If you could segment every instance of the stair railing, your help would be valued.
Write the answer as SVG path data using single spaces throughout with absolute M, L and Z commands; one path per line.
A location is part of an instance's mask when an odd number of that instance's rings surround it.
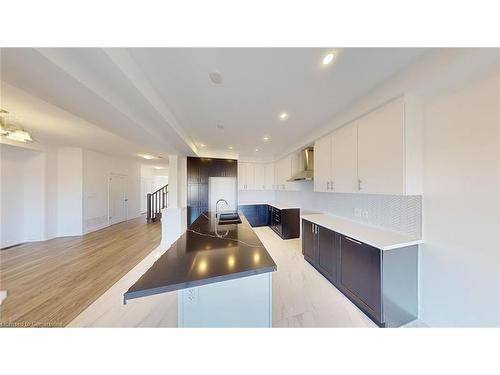
M 147 220 L 148 222 L 152 221 L 156 221 L 156 219 L 161 218 L 161 210 L 167 207 L 168 199 L 168 184 L 167 184 L 156 191 L 152 193 L 147 193 Z

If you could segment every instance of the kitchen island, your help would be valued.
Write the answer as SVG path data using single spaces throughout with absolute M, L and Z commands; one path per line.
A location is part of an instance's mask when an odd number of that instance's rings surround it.
M 272 320 L 272 292 L 271 275 L 278 268 L 244 216 L 240 211 L 241 223 L 219 223 L 214 212 L 205 212 L 196 219 L 180 237 L 124 295 L 124 304 L 128 300 L 162 293 L 178 291 L 178 327 L 270 327 Z

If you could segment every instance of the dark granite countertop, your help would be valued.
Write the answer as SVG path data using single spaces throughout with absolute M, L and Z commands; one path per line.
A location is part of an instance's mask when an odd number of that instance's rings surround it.
M 217 225 L 215 215 L 210 212 L 205 212 L 194 222 L 190 226 L 186 231 L 153 265 L 124 295 L 124 302 L 130 299 L 223 281 L 269 272 L 275 271 L 277 266 L 255 233 L 243 214 L 239 212 L 242 223 L 234 224 Z

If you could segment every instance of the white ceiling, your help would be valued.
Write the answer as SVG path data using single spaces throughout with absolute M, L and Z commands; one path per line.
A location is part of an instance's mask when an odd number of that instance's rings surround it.
M 128 142 L 128 153 L 145 152 L 165 156 L 172 153 L 194 154 L 197 150 L 195 144 L 206 144 L 200 153 L 227 154 L 229 145 L 233 147 L 233 152 L 248 157 L 272 157 L 282 153 L 313 130 L 323 126 L 337 113 L 424 54 L 425 49 L 385 48 L 351 48 L 335 50 L 336 58 L 330 66 L 322 66 L 321 61 L 328 49 L 309 48 L 197 48 L 65 49 L 2 49 L 1 62 L 2 80 Z M 223 84 L 213 85 L 208 76 L 211 71 L 221 72 Z M 278 114 L 285 110 L 290 116 L 287 121 L 279 121 Z M 9 103 L 8 92 L 2 89 L 3 103 Z M 263 136 L 271 137 L 269 143 L 262 140 Z M 220 123 L 225 129 L 216 128 Z

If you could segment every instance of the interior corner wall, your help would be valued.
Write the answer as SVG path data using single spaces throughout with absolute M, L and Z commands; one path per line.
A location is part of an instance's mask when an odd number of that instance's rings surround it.
M 127 176 L 127 220 L 141 216 L 141 164 L 137 161 L 131 158 L 121 158 L 108 155 L 95 151 L 83 150 L 83 231 L 86 233 L 103 228 L 109 225 L 108 216 L 108 205 L 109 179 L 111 174 L 118 174 Z
M 70 236 L 81 235 L 83 231 L 83 183 L 82 179 L 83 173 L 83 151 L 81 148 L 67 147 L 63 147 L 57 149 L 57 220 L 58 236 Z
M 58 185 L 58 179 L 57 175 L 58 167 L 58 154 L 57 149 L 50 148 L 46 150 L 45 155 L 45 239 L 50 239 L 58 236 L 58 222 L 57 218 L 58 210 L 58 190 L 57 192 Z

